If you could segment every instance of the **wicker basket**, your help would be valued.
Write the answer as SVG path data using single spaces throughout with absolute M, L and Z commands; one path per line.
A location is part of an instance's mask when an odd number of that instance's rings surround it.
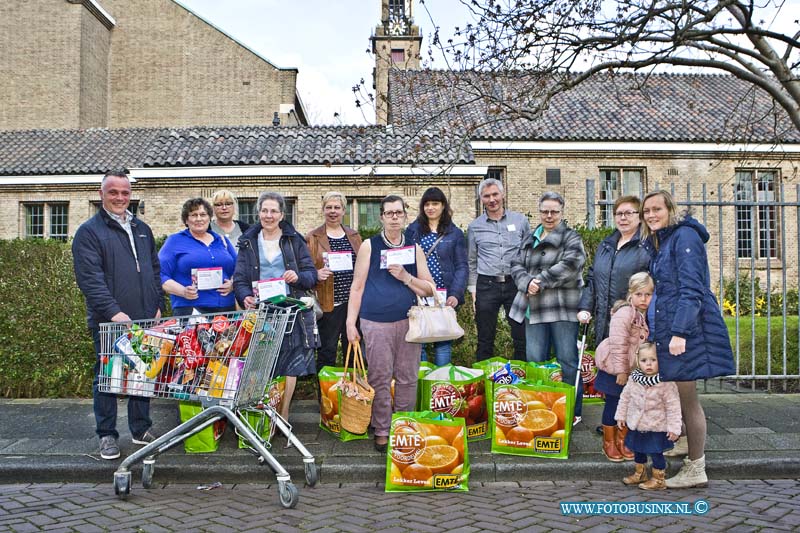
M 348 347 L 345 362 L 345 366 L 340 404 L 341 427 L 352 434 L 366 434 L 371 418 L 374 389 L 368 384 L 360 345 L 351 343 Z M 353 354 L 352 374 L 348 373 L 351 350 Z M 355 391 L 357 396 L 347 396 L 346 391 Z

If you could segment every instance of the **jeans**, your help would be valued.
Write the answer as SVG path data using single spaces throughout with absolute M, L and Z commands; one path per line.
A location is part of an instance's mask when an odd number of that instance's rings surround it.
M 517 291 L 516 287 L 510 277 L 506 281 L 501 283 L 488 276 L 479 275 L 476 286 L 476 310 L 475 317 L 478 337 L 476 355 L 476 361 L 487 360 L 495 355 L 494 348 L 497 326 L 497 320 L 500 307 L 504 308 L 506 312 L 506 318 L 509 324 L 514 347 L 514 359 L 521 360 L 526 360 L 526 332 L 525 325 L 507 318 Z M 509 354 L 497 354 L 505 357 Z
M 100 340 L 99 329 L 91 328 L 96 358 L 94 369 L 93 392 L 93 409 L 96 421 L 96 432 L 99 437 L 112 436 L 116 439 L 120 437 L 116 429 L 117 411 L 117 395 L 98 392 L 98 385 L 100 369 Z M 131 434 L 135 437 L 141 436 L 153 425 L 149 415 L 149 398 L 145 397 L 129 396 L 128 401 L 128 423 Z
M 652 460 L 652 466 L 654 469 L 663 470 L 666 468 L 666 460 L 664 457 L 663 453 L 651 453 L 650 456 Z M 634 459 L 635 463 L 640 464 L 647 464 L 647 454 L 644 453 L 634 452 Z
M 451 363 L 452 341 L 441 341 L 439 342 L 430 343 L 434 348 L 434 362 L 435 366 L 442 366 Z M 427 357 L 426 348 L 427 344 L 423 344 L 421 347 L 421 361 L 427 361 Z
M 528 362 L 544 362 L 550 358 L 551 347 L 555 349 L 557 361 L 561 367 L 563 382 L 574 386 L 578 372 L 578 356 L 577 339 L 579 328 L 579 322 L 563 321 L 556 322 L 535 324 L 526 323 L 527 358 Z M 575 416 L 581 416 L 582 410 L 583 382 L 579 378 L 576 390 L 576 398 L 574 412 Z

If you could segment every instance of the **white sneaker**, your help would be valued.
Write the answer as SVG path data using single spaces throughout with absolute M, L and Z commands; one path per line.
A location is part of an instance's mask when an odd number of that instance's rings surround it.
M 666 457 L 679 457 L 688 455 L 688 440 L 686 436 L 681 436 L 675 443 L 673 448 L 667 451 L 662 454 Z
M 708 483 L 708 479 L 705 470 L 705 456 L 693 461 L 687 458 L 684 459 L 684 464 L 678 473 L 674 476 L 666 480 L 666 484 L 667 488 L 680 488 L 707 487 Z
M 580 423 L 582 420 L 582 416 L 575 416 L 573 420 L 573 427 Z

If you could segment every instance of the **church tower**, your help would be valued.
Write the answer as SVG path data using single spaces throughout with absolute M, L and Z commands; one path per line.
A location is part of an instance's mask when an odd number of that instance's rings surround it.
M 381 22 L 376 28 L 371 38 L 372 48 L 376 63 L 373 73 L 373 86 L 375 90 L 376 124 L 388 124 L 388 82 L 390 69 L 413 70 L 420 68 L 420 50 L 422 38 L 420 34 L 419 27 L 413 24 L 412 7 L 413 0 L 381 0 Z

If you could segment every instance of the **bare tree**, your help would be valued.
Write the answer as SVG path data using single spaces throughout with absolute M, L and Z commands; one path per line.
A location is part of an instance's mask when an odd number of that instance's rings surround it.
M 599 73 L 634 71 L 647 74 L 664 66 L 695 67 L 728 73 L 768 94 L 796 131 L 800 131 L 800 35 L 797 12 L 784 0 L 764 0 L 747 2 L 728 0 L 460 0 L 473 19 L 456 30 L 452 39 L 441 41 L 437 27 L 428 46 L 442 49 L 450 71 L 475 70 L 497 74 L 517 70 L 547 74 L 547 84 L 540 84 L 535 97 L 504 94 L 499 99 L 491 91 L 482 93 L 482 97 L 493 101 L 505 111 L 527 118 L 537 118 L 553 96 L 574 87 Z M 765 29 L 777 25 L 776 20 L 795 29 L 793 34 Z M 646 81 L 646 75 L 635 79 Z

